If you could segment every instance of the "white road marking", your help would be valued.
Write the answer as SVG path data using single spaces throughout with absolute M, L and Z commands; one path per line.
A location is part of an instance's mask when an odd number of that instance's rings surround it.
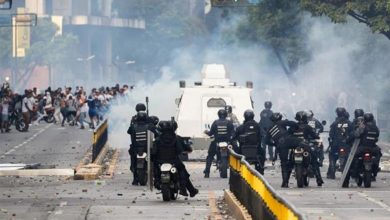
M 13 147 L 8 151 L 2 155 L 1 154 L 0 158 L 5 158 L 5 156 L 10 154 L 11 153 L 15 151 L 19 148 L 27 144 L 32 141 L 39 135 L 50 127 L 53 124 L 50 124 L 46 126 L 42 129 L 41 129 L 31 137 L 26 140 L 28 141 L 25 141 L 21 144 L 17 145 Z
M 371 197 L 370 197 L 366 194 L 362 192 L 358 192 L 358 195 L 363 197 L 372 202 L 375 203 L 380 206 L 384 209 L 388 211 L 389 213 L 390 211 L 390 206 L 389 206 L 386 204 Z

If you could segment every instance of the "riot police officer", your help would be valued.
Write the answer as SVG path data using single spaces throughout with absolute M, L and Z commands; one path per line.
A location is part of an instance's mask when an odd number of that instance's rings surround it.
M 244 113 L 244 123 L 238 127 L 236 131 L 233 139 L 238 141 L 239 145 L 238 152 L 239 153 L 244 155 L 247 162 L 254 164 L 257 171 L 263 175 L 264 173 L 265 151 L 261 146 L 261 133 L 259 124 L 254 120 L 254 112 L 251 110 L 246 110 Z
M 353 128 L 357 128 L 358 124 L 358 119 L 359 117 L 363 117 L 364 115 L 365 114 L 363 109 L 355 109 L 354 112 L 354 118 L 352 122 Z
M 350 145 L 347 142 L 350 133 L 352 128 L 352 123 L 348 120 L 345 108 L 339 106 L 336 110 L 336 114 L 337 116 L 334 122 L 331 124 L 329 134 L 329 165 L 327 174 L 327 178 L 331 179 L 335 179 L 336 166 L 336 162 L 338 159 L 338 154 L 340 146 L 345 146 L 350 149 Z
M 234 133 L 234 128 L 233 123 L 229 120 L 227 120 L 227 112 L 225 109 L 221 109 L 218 111 L 218 115 L 219 119 L 214 121 L 211 126 L 210 131 L 205 131 L 205 133 L 209 136 L 214 136 L 214 140 L 211 142 L 208 150 L 208 154 L 206 160 L 206 166 L 204 172 L 205 176 L 203 177 L 208 178 L 209 178 L 210 168 L 215 155 L 217 154 L 217 143 L 220 142 L 225 142 L 230 143 L 232 139 L 232 137 Z M 217 157 L 218 159 L 218 154 Z
M 189 178 L 190 176 L 185 167 L 185 166 L 178 156 L 185 150 L 182 140 L 177 136 L 175 132 L 177 128 L 177 123 L 172 120 L 170 121 L 160 121 L 158 125 L 158 129 L 160 134 L 155 140 L 152 151 L 152 160 L 154 161 L 155 169 L 155 186 L 159 189 L 158 185 L 160 176 L 159 169 L 157 169 L 158 165 L 166 162 L 173 163 L 177 169 L 179 174 L 180 190 L 179 192 L 181 195 L 188 196 L 187 189 L 190 193 L 190 196 L 193 197 L 198 193 L 198 189 L 195 188 Z
M 381 151 L 377 144 L 380 132 L 374 120 L 374 117 L 372 113 L 364 113 L 363 117 L 359 116 L 356 121 L 356 127 L 353 132 L 355 138 L 360 138 L 360 141 L 354 157 L 353 161 L 345 179 L 342 185 L 344 187 L 349 187 L 349 182 L 350 176 L 355 177 L 357 176 L 358 166 L 358 158 L 361 157 L 363 153 L 367 151 L 371 152 L 376 159 L 373 164 L 372 171 L 372 179 L 375 180 L 379 167 L 379 162 L 381 154 Z
M 134 185 L 138 185 L 139 183 L 137 174 L 136 170 L 137 154 L 139 152 L 146 152 L 147 142 L 147 131 L 149 130 L 155 133 L 155 129 L 153 125 L 149 122 L 147 114 L 143 111 L 139 111 L 132 119 L 131 123 L 127 131 L 131 138 L 131 143 L 130 148 L 128 151 L 130 156 L 131 164 L 130 169 L 133 173 L 133 180 L 132 184 Z
M 236 129 L 238 127 L 240 123 L 237 117 L 232 111 L 232 106 L 228 105 L 227 106 L 226 104 L 225 109 L 227 112 L 227 120 L 230 120 L 233 124 Z
M 296 137 L 302 140 L 302 141 L 319 140 L 320 138 L 318 134 L 315 131 L 309 124 L 308 126 L 308 120 L 307 113 L 303 111 L 300 111 L 296 113 L 295 119 L 296 119 L 298 123 L 298 127 L 292 127 L 289 131 Z M 318 186 L 322 186 L 323 182 L 320 171 L 320 166 L 322 162 L 321 160 L 320 162 L 319 151 L 322 149 L 315 149 L 319 147 L 318 146 L 314 146 L 316 147 L 308 149 L 311 155 L 311 159 L 310 163 L 314 172 Z
M 271 117 L 273 113 L 271 109 L 272 107 L 272 102 L 270 101 L 266 101 L 264 104 L 265 109 L 260 112 L 260 120 L 259 124 L 261 129 L 261 135 L 263 136 L 261 146 L 262 144 L 262 147 L 265 151 L 268 147 L 268 156 L 269 160 L 273 160 L 274 158 L 274 146 L 266 143 L 264 136 L 265 137 L 267 133 L 267 132 L 270 128 L 272 125 Z
M 310 126 L 314 129 L 317 134 L 319 134 L 323 132 L 324 128 L 320 121 L 314 117 L 314 114 L 312 110 L 311 110 L 307 111 L 307 113 L 308 125 Z
M 298 127 L 297 123 L 293 121 L 286 120 L 282 120 L 282 115 L 277 112 L 272 114 L 271 119 L 273 124 L 267 133 L 267 137 L 266 137 L 268 141 L 272 141 L 275 145 L 278 152 L 279 152 L 279 156 L 281 161 L 282 175 L 282 187 L 287 188 L 289 179 L 292 169 L 292 164 L 289 163 L 288 158 L 289 150 L 297 146 L 301 146 L 305 148 L 309 148 L 311 147 L 300 139 L 291 135 L 288 131 L 288 127 L 294 127 L 294 128 Z

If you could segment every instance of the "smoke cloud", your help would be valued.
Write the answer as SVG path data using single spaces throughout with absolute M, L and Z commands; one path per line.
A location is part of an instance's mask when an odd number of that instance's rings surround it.
M 214 33 L 208 44 L 193 44 L 183 48 L 176 49 L 169 55 L 171 60 L 168 64 L 160 69 L 160 76 L 151 81 L 138 81 L 135 85 L 135 89 L 118 105 L 113 105 L 110 114 L 110 136 L 111 145 L 127 148 L 130 142 L 126 131 L 130 121 L 131 115 L 135 114 L 134 107 L 137 102 L 144 102 L 146 96 L 150 97 L 150 114 L 155 115 L 164 120 L 176 115 L 175 98 L 179 97 L 181 92 L 178 85 L 178 80 L 187 80 L 187 85 L 201 80 L 201 66 L 206 63 L 220 63 L 225 64 L 230 75 L 231 81 L 236 81 L 239 85 L 244 85 L 245 81 L 253 81 L 255 87 L 252 94 L 257 119 L 265 101 L 271 100 L 274 105 L 273 110 L 282 112 L 291 120 L 296 111 L 308 109 L 313 110 L 316 117 L 320 119 L 333 120 L 335 116 L 334 110 L 337 106 L 345 107 L 352 115 L 354 108 L 361 108 L 377 114 L 378 106 L 385 94 L 384 90 L 388 85 L 387 78 L 390 74 L 390 67 L 386 59 L 390 54 L 390 42 L 379 34 L 372 34 L 369 28 L 352 20 L 345 24 L 332 24 L 328 18 L 316 18 L 305 16 L 304 23 L 307 28 L 307 46 L 312 55 L 308 62 L 300 65 L 294 76 L 296 83 L 292 83 L 286 76 L 272 51 L 261 45 L 223 44 L 223 27 L 217 28 L 218 32 Z M 232 24 L 223 23 L 233 29 L 237 20 L 246 18 L 232 19 Z

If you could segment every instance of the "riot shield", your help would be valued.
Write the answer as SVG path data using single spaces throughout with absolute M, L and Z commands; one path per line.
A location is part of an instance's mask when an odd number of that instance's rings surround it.
M 357 150 L 357 148 L 360 142 L 360 139 L 355 139 L 346 163 L 344 170 L 342 174 L 341 180 L 339 185 L 342 186 L 347 175 L 348 172 L 349 174 L 349 170 L 355 155 Z
M 148 130 L 147 133 L 147 174 L 148 176 L 147 181 L 148 187 L 152 192 L 153 190 L 153 163 L 151 159 L 151 150 L 153 146 L 154 137 L 154 133 Z

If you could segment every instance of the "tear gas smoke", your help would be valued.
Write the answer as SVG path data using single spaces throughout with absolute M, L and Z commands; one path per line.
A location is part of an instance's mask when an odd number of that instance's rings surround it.
M 201 68 L 204 63 L 220 63 L 225 64 L 230 74 L 231 81 L 237 81 L 239 85 L 244 85 L 245 81 L 254 81 L 253 97 L 256 115 L 262 110 L 264 101 L 273 101 L 273 110 L 283 112 L 291 119 L 297 110 L 312 109 L 318 119 L 334 120 L 334 109 L 339 106 L 345 107 L 351 112 L 357 107 L 376 113 L 376 105 L 383 95 L 379 88 L 387 87 L 374 79 L 389 76 L 389 63 L 381 57 L 390 57 L 390 42 L 378 34 L 372 34 L 367 27 L 352 20 L 346 24 L 333 24 L 328 19 L 305 17 L 305 25 L 309 26 L 307 46 L 311 53 L 311 60 L 304 64 L 300 65 L 294 76 L 296 80 L 295 84 L 291 83 L 282 70 L 272 51 L 260 45 L 244 46 L 238 44 L 221 46 L 218 33 L 213 40 L 211 44 L 198 49 L 195 45 L 173 51 L 171 56 L 172 61 L 161 69 L 161 77 L 153 82 L 139 81 L 125 99 L 119 101 L 119 105 L 113 105 L 110 114 L 110 138 L 111 146 L 127 148 L 130 142 L 126 131 L 130 121 L 131 115 L 135 114 L 134 107 L 137 102 L 144 102 L 145 96 L 150 96 L 150 115 L 155 115 L 162 119 L 168 119 L 176 114 L 176 108 L 174 100 L 180 96 L 178 80 L 186 80 L 187 83 L 201 80 Z M 367 58 L 365 54 L 371 54 Z M 373 67 L 367 67 L 368 63 Z M 366 75 L 361 71 L 367 71 Z

